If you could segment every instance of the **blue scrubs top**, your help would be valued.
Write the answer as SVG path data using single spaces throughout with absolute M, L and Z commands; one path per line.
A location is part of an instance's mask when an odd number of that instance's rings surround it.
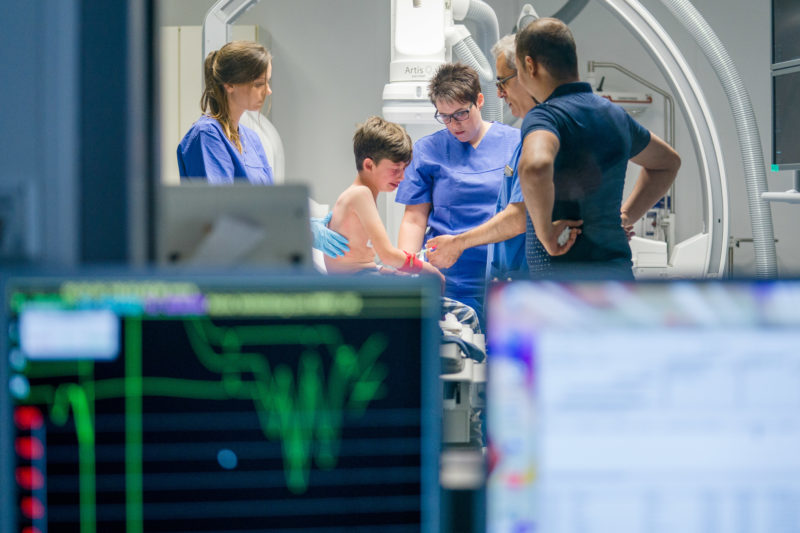
M 504 241 L 488 245 L 487 266 L 487 275 L 490 280 L 494 279 L 505 280 L 509 278 L 517 278 L 528 270 L 527 262 L 525 258 L 525 233 Z M 511 203 L 521 203 L 525 201 L 522 193 L 517 170 L 522 145 L 521 141 L 517 146 L 512 157 L 504 171 L 504 176 L 497 201 L 495 213 L 499 214 Z
M 225 136 L 221 124 L 215 119 L 205 115 L 193 124 L 180 143 L 177 150 L 178 164 L 181 177 L 206 177 L 209 183 L 219 184 L 232 183 L 235 178 L 244 178 L 254 184 L 269 185 L 273 184 L 273 173 L 258 135 L 252 130 L 240 124 L 238 130 L 243 150 L 241 154 L 234 144 Z
M 426 239 L 443 234 L 459 234 L 485 222 L 495 214 L 495 207 L 506 164 L 511 158 L 519 139 L 519 130 L 499 123 L 492 123 L 477 148 L 466 142 L 461 142 L 446 129 L 422 138 L 414 144 L 413 158 L 397 191 L 396 202 L 408 205 L 432 203 L 428 220 L 429 230 Z M 486 272 L 487 246 L 481 246 L 466 250 L 451 268 L 441 270 L 446 278 L 445 295 L 473 307 L 481 317 Z
M 579 264 L 599 266 L 615 277 L 632 278 L 631 250 L 620 220 L 620 208 L 628 160 L 643 150 L 650 141 L 650 132 L 634 120 L 619 106 L 595 94 L 588 83 L 575 82 L 560 85 L 547 100 L 530 110 L 523 121 L 521 134 L 523 139 L 533 131 L 548 130 L 559 138 L 560 146 L 554 165 L 555 199 L 552 219 L 580 219 L 584 221 L 582 231 L 571 250 L 563 255 L 549 258 L 552 268 L 564 267 L 570 263 L 576 269 Z

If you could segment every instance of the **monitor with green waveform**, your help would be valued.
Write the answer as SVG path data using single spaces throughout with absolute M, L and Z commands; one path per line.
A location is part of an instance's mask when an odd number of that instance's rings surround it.
M 265 532 L 433 532 L 438 524 L 437 458 L 438 454 L 438 288 L 428 280 L 306 277 L 170 277 L 34 278 L 11 280 L 6 290 L 6 378 L 7 388 L 6 447 L 14 458 L 4 486 L 13 486 L 13 511 L 0 530 L 24 533 Z

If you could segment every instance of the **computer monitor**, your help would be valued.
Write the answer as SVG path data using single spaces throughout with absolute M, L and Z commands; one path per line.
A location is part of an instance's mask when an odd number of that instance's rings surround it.
M 798 39 L 798 31 L 800 31 L 800 3 L 795 0 L 772 0 L 772 64 L 780 64 L 800 59 L 800 39 Z
M 794 67 L 780 70 L 772 71 L 773 106 L 772 111 L 773 123 L 773 152 L 772 163 L 776 166 L 776 170 L 800 170 L 800 109 L 797 96 L 800 92 L 800 65 Z
M 492 293 L 489 303 L 489 381 L 487 388 L 489 455 L 492 467 L 488 482 L 488 532 L 497 532 L 752 533 L 797 532 L 800 528 L 800 318 L 800 281 L 728 282 L 666 282 L 662 283 L 552 282 L 510 284 Z
M 3 418 L 14 472 L 3 481 L 2 493 L 13 512 L 0 518 L 2 532 L 181 532 L 438 532 L 438 458 L 441 406 L 438 391 L 438 288 L 432 281 L 394 278 L 252 277 L 106 276 L 12 279 L 7 286 L 6 397 L 10 414 Z
M 257 186 L 245 182 L 222 185 L 213 185 L 199 179 L 182 181 L 180 185 L 162 185 L 159 190 L 157 234 L 157 262 L 162 266 L 235 268 L 312 269 L 311 238 L 307 187 L 300 185 Z

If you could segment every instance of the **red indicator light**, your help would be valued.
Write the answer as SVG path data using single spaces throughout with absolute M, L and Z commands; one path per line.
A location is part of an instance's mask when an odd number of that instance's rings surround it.
M 17 427 L 22 430 L 33 430 L 41 428 L 43 424 L 43 417 L 41 412 L 38 408 L 29 406 L 23 406 L 21 407 L 17 407 L 14 411 L 14 421 Z
M 41 502 L 37 499 L 33 497 L 24 497 L 20 504 L 20 509 L 25 517 L 34 520 L 44 518 L 44 508 Z
M 44 452 L 43 445 L 39 439 L 34 437 L 18 437 L 15 441 L 15 449 L 18 456 L 26 460 L 33 460 L 42 459 Z
M 44 480 L 41 472 L 39 469 L 32 467 L 18 467 L 15 472 L 16 481 L 21 488 L 30 491 L 42 488 L 44 484 Z
M 22 533 L 41 533 L 41 532 L 38 528 L 31 526 L 27 526 L 23 528 Z

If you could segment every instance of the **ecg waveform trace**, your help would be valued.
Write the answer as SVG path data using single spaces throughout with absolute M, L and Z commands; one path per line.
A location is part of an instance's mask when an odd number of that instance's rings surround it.
M 62 449 L 73 430 L 77 449 L 80 533 L 94 533 L 113 521 L 109 509 L 123 504 L 127 533 L 144 531 L 143 524 L 155 507 L 144 494 L 150 474 L 143 449 L 170 446 L 147 428 L 166 397 L 177 413 L 193 410 L 195 403 L 249 405 L 265 443 L 279 443 L 284 484 L 288 496 L 317 496 L 310 493 L 312 461 L 321 472 L 336 469 L 340 458 L 343 424 L 361 419 L 376 402 L 385 401 L 392 392 L 385 381 L 390 368 L 385 362 L 390 337 L 381 332 L 360 334 L 361 342 L 346 341 L 335 321 L 294 324 L 282 322 L 267 324 L 229 318 L 216 322 L 204 317 L 175 320 L 124 319 L 124 361 L 110 364 L 83 362 L 73 366 L 53 362 L 53 375 L 48 377 L 48 363 L 34 363 L 29 367 L 32 377 L 30 395 L 24 403 L 42 406 L 52 425 L 62 434 L 53 436 L 54 451 Z M 98 470 L 101 453 L 109 454 L 109 437 L 97 435 L 97 409 L 124 411 L 124 496 L 111 491 L 101 497 L 98 492 Z M 400 453 L 399 461 L 407 466 L 419 465 L 418 448 Z M 406 499 L 396 511 L 418 517 L 419 505 Z M 51 498 L 52 508 L 73 519 L 73 511 L 56 498 Z M 211 519 L 205 527 L 224 527 Z M 418 472 L 407 481 L 418 482 Z M 80 369 L 78 374 L 68 375 L 72 368 Z M 418 388 L 409 391 L 418 398 Z

